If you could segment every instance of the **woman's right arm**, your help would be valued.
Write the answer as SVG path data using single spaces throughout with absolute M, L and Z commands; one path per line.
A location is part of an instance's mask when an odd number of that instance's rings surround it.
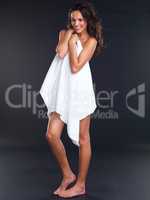
M 67 54 L 68 50 L 68 42 L 73 32 L 74 32 L 73 29 L 70 29 L 66 30 L 61 30 L 59 33 L 59 39 L 58 44 L 56 48 L 56 51 L 60 58 L 65 58 L 63 57 Z

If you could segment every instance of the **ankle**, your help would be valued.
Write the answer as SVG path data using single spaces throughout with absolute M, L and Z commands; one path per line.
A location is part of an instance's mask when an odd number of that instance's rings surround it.
M 76 183 L 76 185 L 80 187 L 85 188 L 85 181 L 83 181 L 77 180 Z
M 72 172 L 68 173 L 64 173 L 63 176 L 65 178 L 75 177 L 75 174 Z

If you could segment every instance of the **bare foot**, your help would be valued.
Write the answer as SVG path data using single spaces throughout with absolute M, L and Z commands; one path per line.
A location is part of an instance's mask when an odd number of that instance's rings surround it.
M 77 196 L 86 194 L 85 191 L 85 186 L 80 186 L 76 184 L 74 186 L 69 189 L 61 191 L 60 191 L 58 195 L 61 197 L 65 198 L 76 197 Z
M 71 176 L 65 177 L 63 179 L 60 185 L 60 186 L 52 193 L 56 195 L 60 193 L 60 192 L 65 190 L 71 183 L 75 181 L 76 177 L 73 173 Z

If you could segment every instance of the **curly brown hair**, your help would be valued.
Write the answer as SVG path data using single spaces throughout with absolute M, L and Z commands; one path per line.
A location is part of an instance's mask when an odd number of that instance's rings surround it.
M 94 57 L 98 55 L 103 52 L 104 46 L 103 29 L 101 22 L 101 18 L 100 20 L 95 9 L 93 5 L 89 2 L 85 1 L 86 2 L 79 2 L 75 3 L 73 7 L 69 9 L 68 14 L 67 29 L 72 28 L 71 21 L 71 12 L 76 10 L 80 11 L 83 17 L 87 22 L 87 31 L 90 36 L 95 38 L 97 41 L 97 45 L 94 53 Z

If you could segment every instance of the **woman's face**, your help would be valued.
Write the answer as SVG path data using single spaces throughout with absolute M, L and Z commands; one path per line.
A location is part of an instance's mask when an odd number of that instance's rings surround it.
M 87 29 L 87 23 L 85 19 L 83 17 L 80 11 L 76 10 L 78 11 L 72 11 L 71 16 L 71 24 L 73 28 L 76 33 L 80 33 L 85 30 Z

